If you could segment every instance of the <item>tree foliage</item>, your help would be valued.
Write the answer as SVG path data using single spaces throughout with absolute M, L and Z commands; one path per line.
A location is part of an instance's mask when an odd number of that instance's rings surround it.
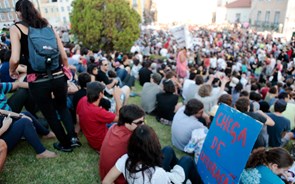
M 140 32 L 139 26 L 141 19 L 139 15 L 135 10 L 131 9 L 127 0 L 74 0 L 73 3 L 73 10 L 70 16 L 71 22 L 71 30 L 85 46 L 92 49 L 96 49 L 101 48 L 107 51 L 113 50 L 128 51 L 135 41 L 139 38 Z

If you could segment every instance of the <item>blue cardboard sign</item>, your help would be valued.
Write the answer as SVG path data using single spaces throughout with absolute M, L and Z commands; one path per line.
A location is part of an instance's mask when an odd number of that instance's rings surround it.
M 229 184 L 238 183 L 241 174 L 245 166 L 254 144 L 263 126 L 261 123 L 250 117 L 226 105 L 221 104 L 213 120 L 202 148 L 197 165 L 198 171 L 204 183 L 209 184 Z

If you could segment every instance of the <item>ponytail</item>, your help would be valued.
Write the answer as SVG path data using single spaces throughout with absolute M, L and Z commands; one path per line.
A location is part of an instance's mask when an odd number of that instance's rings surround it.
M 283 148 L 278 147 L 267 150 L 263 147 L 264 148 L 259 148 L 253 151 L 248 160 L 247 165 L 246 163 L 246 168 L 253 168 L 259 165 L 267 165 L 271 163 L 273 164 L 277 164 L 278 166 L 278 168 L 283 168 L 291 166 L 293 164 L 293 160 L 291 156 L 288 152 L 288 151 Z

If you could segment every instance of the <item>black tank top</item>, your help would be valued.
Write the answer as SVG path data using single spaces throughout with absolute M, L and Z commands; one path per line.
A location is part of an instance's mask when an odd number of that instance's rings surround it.
M 23 32 L 17 24 L 20 24 L 26 26 L 22 23 L 20 22 L 16 22 L 18 23 L 15 23 L 15 25 L 19 30 L 21 34 L 20 42 L 21 44 L 20 58 L 20 62 L 19 63 L 27 66 L 27 73 L 29 74 L 34 73 L 31 67 L 31 66 L 28 61 L 29 56 L 28 43 L 28 35 L 24 34 Z

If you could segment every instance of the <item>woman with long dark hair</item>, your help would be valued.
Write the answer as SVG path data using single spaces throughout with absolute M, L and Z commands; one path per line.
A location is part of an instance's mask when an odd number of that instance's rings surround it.
M 55 148 L 61 151 L 68 152 L 72 151 L 72 146 L 78 145 L 71 116 L 66 104 L 67 88 L 67 79 L 62 67 L 67 68 L 68 66 L 67 57 L 60 39 L 56 32 L 55 34 L 60 54 L 60 64 L 58 68 L 50 72 L 52 73 L 52 77 L 46 73 L 41 73 L 33 70 L 31 65 L 29 62 L 28 35 L 28 27 L 39 28 L 50 26 L 47 20 L 41 17 L 40 13 L 36 9 L 31 1 L 27 0 L 18 0 L 15 5 L 15 10 L 20 21 L 15 23 L 10 29 L 10 35 L 12 47 L 12 54 L 10 60 L 10 76 L 13 78 L 19 78 L 16 69 L 19 64 L 23 64 L 27 66 L 27 79 L 29 83 L 29 89 L 37 104 L 59 141 L 58 143 L 54 143 Z M 60 116 L 60 118 L 63 122 L 68 134 L 66 134 L 59 120 L 56 111 Z M 53 93 L 54 98 L 51 97 Z M 71 137 L 73 141 L 71 142 Z
M 161 146 L 158 138 L 156 134 L 152 128 L 146 125 L 141 125 L 136 128 L 130 137 L 128 145 L 127 154 L 123 155 L 120 159 L 118 159 L 115 165 L 109 172 L 105 177 L 102 183 L 105 184 L 113 183 L 120 174 L 122 173 L 128 183 L 139 184 L 146 184 L 144 183 L 155 184 L 159 183 L 163 184 L 175 183 L 181 183 L 188 179 L 190 172 L 195 169 L 195 165 L 192 159 L 188 156 L 184 156 L 178 161 L 172 148 L 170 147 L 166 147 L 161 150 Z M 192 183 L 201 183 L 193 181 L 200 177 L 197 174 L 189 178 Z
M 249 158 L 246 167 L 241 176 L 240 183 L 245 184 L 251 183 L 252 184 L 267 184 L 271 183 L 280 184 L 285 184 L 279 176 L 283 176 L 288 179 L 288 169 L 293 165 L 293 160 L 289 153 L 284 148 L 276 147 L 268 150 L 265 148 L 259 148 L 253 151 L 253 152 Z

